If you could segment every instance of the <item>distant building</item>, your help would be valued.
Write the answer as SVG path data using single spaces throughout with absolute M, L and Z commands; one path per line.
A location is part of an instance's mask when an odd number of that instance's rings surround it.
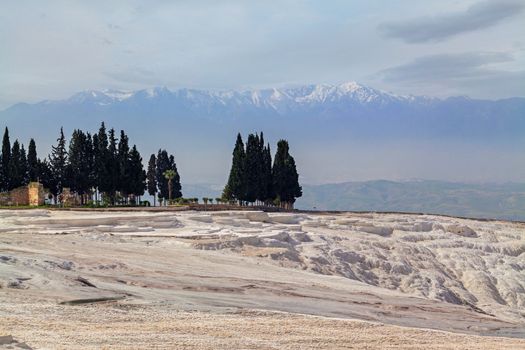
M 4 192 L 0 193 L 0 205 L 5 206 L 35 206 L 44 205 L 45 201 L 45 192 L 42 184 L 38 182 L 32 182 L 27 185 L 12 190 L 8 192 Z

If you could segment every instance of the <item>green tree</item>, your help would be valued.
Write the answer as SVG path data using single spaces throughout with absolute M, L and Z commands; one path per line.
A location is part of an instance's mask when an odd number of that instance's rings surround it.
M 289 153 L 289 147 L 288 142 L 284 140 L 280 140 L 277 145 L 277 150 L 274 161 L 273 170 L 273 178 L 274 190 L 278 200 L 284 208 L 293 208 L 293 204 L 298 197 L 302 196 L 302 189 L 298 181 L 298 174 L 297 172 L 294 158 Z
M 133 181 L 131 172 L 132 170 L 131 165 L 130 154 L 129 141 L 128 137 L 122 129 L 120 133 L 120 138 L 118 144 L 117 158 L 118 164 L 118 179 L 116 189 L 118 191 L 127 199 L 128 195 L 133 192 Z
M 178 172 L 176 163 L 173 155 L 169 155 L 169 169 L 173 170 L 175 172 L 175 176 L 172 182 L 172 191 L 173 199 L 181 198 L 182 196 L 180 178 L 180 176 Z
M 51 189 L 54 183 L 53 180 L 53 173 L 51 167 L 49 163 L 46 159 L 40 160 L 39 158 L 38 163 L 38 167 L 39 179 L 45 189 Z
M 153 196 L 154 204 L 155 207 L 156 205 L 157 182 L 155 175 L 156 173 L 156 158 L 154 154 L 151 154 L 148 164 L 147 177 L 147 187 L 149 195 Z
M 120 165 L 118 155 L 117 140 L 115 136 L 115 131 L 112 127 L 109 132 L 108 139 L 108 143 L 106 163 L 106 168 L 108 171 L 108 186 L 107 193 L 109 196 L 112 205 L 114 205 L 116 200 L 116 191 L 118 190 L 120 177 L 119 166 Z
M 229 202 L 233 201 L 234 197 L 232 191 L 231 191 L 228 183 L 227 183 L 224 188 L 221 195 L 221 199 L 225 202 Z
M 28 150 L 27 158 L 28 170 L 28 175 L 29 181 L 33 182 L 38 180 L 39 178 L 39 168 L 36 148 L 36 144 L 33 138 L 31 138 L 29 143 Z
M 240 133 L 238 133 L 234 149 L 232 155 L 232 163 L 227 184 L 224 189 L 223 194 L 223 198 L 228 201 L 235 200 L 239 201 L 240 205 L 245 198 L 246 190 L 245 163 L 246 159 L 246 155 L 243 141 Z
M 274 194 L 273 187 L 272 164 L 272 160 L 270 147 L 269 143 L 263 150 L 261 177 L 261 185 L 262 191 L 261 200 L 267 204 L 273 202 L 275 196 Z
M 174 199 L 182 197 L 180 181 L 180 177 L 177 168 L 173 155 L 168 156 L 167 150 L 159 150 L 157 155 L 156 170 L 156 178 L 159 194 L 159 198 L 163 198 L 165 199 L 169 198 L 169 194 L 168 181 L 164 176 L 164 172 L 168 170 L 172 170 L 176 173 L 172 181 L 172 199 Z
M 77 193 L 81 199 L 81 204 L 85 203 L 86 196 L 90 193 L 92 186 L 92 150 L 91 137 L 80 130 L 74 130 L 70 142 L 68 156 L 68 161 L 67 182 L 72 191 Z
M 142 158 L 137 148 L 134 144 L 129 154 L 129 171 L 130 191 L 135 197 L 139 197 L 140 202 L 140 197 L 144 194 L 146 186 L 146 173 L 143 166 Z
M 20 150 L 20 172 L 22 179 L 22 185 L 27 185 L 29 182 L 28 164 L 27 159 L 27 154 L 23 144 L 22 143 Z
M 175 177 L 176 173 L 174 170 L 170 169 L 167 169 L 163 174 L 166 179 L 167 179 L 168 183 L 168 198 L 170 202 L 172 199 L 173 181 L 173 180 Z
M 21 149 L 18 140 L 14 141 L 10 154 L 10 160 L 8 166 L 9 190 L 20 187 L 24 184 L 24 176 L 23 171 Z
M 158 195 L 159 199 L 165 199 L 169 198 L 169 194 L 168 183 L 167 179 L 164 176 L 164 172 L 170 169 L 169 162 L 169 158 L 168 153 L 164 150 L 159 150 L 157 155 L 156 170 L 156 178 L 158 189 Z
M 95 179 L 95 165 L 94 152 L 93 136 L 88 132 L 85 133 L 84 151 L 83 151 L 86 164 L 85 169 L 88 174 L 87 179 L 87 194 L 92 200 L 93 190 L 96 186 Z
M 0 191 L 6 191 L 10 189 L 9 178 L 9 166 L 11 155 L 11 147 L 8 128 L 6 126 L 3 138 L 2 147 L 2 151 L 0 165 Z
M 245 200 L 251 203 L 255 202 L 259 198 L 262 191 L 261 186 L 261 174 L 262 162 L 260 148 L 260 141 L 258 135 L 250 134 L 248 137 L 246 147 L 245 175 L 246 191 Z
M 98 132 L 93 138 L 94 156 L 93 154 L 94 162 L 94 182 L 98 192 L 109 194 L 111 190 L 111 181 L 108 166 L 110 162 L 108 148 L 108 138 L 104 122 L 102 122 Z
M 66 147 L 66 143 L 63 131 L 63 127 L 60 130 L 60 135 L 57 141 L 57 145 L 52 147 L 52 151 L 49 157 L 49 161 L 52 174 L 52 182 L 49 188 L 54 197 L 56 202 L 57 195 L 62 192 L 63 188 L 66 187 L 67 156 Z

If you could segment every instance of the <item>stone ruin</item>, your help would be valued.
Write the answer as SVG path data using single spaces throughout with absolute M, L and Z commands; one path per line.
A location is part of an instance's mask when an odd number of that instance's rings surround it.
M 0 205 L 5 206 L 37 206 L 44 205 L 45 201 L 45 192 L 42 184 L 38 182 L 32 182 L 25 186 L 19 187 L 8 192 L 4 192 L 0 193 Z
M 72 192 L 70 188 L 64 187 L 62 190 L 61 194 L 59 195 L 59 199 L 60 203 L 64 206 L 75 206 L 80 205 L 80 199 L 78 195 L 76 193 Z

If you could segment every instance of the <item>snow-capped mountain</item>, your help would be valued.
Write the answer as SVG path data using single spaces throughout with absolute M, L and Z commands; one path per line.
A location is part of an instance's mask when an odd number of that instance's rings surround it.
M 286 137 L 296 144 L 314 142 L 320 147 L 325 144 L 338 144 L 342 151 L 352 143 L 361 140 L 375 144 L 397 144 L 409 140 L 416 145 L 419 141 L 442 143 L 447 146 L 456 143 L 519 147 L 525 145 L 525 98 L 516 98 L 494 101 L 457 97 L 442 99 L 420 96 L 404 96 L 382 91 L 353 82 L 334 85 L 322 84 L 281 88 L 230 90 L 221 91 L 190 89 L 171 90 L 165 87 L 158 87 L 136 91 L 96 90 L 83 91 L 63 100 L 38 102 L 34 104 L 20 103 L 0 112 L 0 126 L 7 125 L 17 137 L 25 140 L 37 136 L 46 147 L 55 142 L 57 132 L 61 125 L 68 134 L 75 128 L 95 131 L 103 120 L 110 126 L 128 131 L 132 135 L 140 135 L 142 143 L 156 147 L 161 144 L 168 148 L 169 143 L 191 145 L 192 149 L 200 147 L 208 152 L 210 144 L 229 148 L 234 134 L 263 131 L 274 137 Z
M 337 85 L 322 84 L 310 85 L 288 88 L 279 88 L 244 90 L 211 91 L 207 90 L 186 89 L 170 90 L 165 87 L 158 87 L 135 91 L 103 90 L 89 90 L 78 93 L 65 100 L 55 101 L 44 101 L 35 105 L 52 105 L 56 106 L 67 105 L 90 105 L 94 108 L 99 109 L 130 105 L 160 103 L 184 106 L 186 113 L 190 111 L 197 114 L 215 114 L 218 108 L 222 113 L 229 109 L 232 114 L 238 114 L 254 112 L 272 113 L 282 115 L 297 112 L 303 113 L 313 109 L 318 113 L 324 109 L 328 110 L 336 105 L 340 108 L 362 106 L 382 106 L 406 104 L 426 104 L 439 101 L 433 98 L 410 96 L 400 96 L 364 86 L 354 82 L 348 82 Z M 12 109 L 22 108 L 28 105 L 14 105 Z

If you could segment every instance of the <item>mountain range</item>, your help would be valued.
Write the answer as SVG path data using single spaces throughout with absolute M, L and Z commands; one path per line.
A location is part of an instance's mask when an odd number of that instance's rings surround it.
M 517 150 L 525 148 L 525 98 L 511 98 L 499 100 L 483 100 L 464 97 L 439 98 L 420 96 L 405 96 L 379 90 L 354 82 L 338 84 L 323 84 L 278 88 L 215 91 L 211 90 L 185 89 L 171 90 L 163 86 L 135 91 L 103 90 L 82 91 L 62 100 L 46 100 L 36 103 L 18 103 L 0 112 L 0 121 L 9 127 L 13 138 L 19 138 L 26 144 L 30 137 L 34 137 L 41 152 L 48 152 L 58 135 L 59 128 L 63 126 L 67 137 L 75 127 L 94 132 L 103 120 L 108 126 L 126 130 L 132 142 L 136 143 L 145 158 L 162 147 L 175 154 L 180 163 L 182 182 L 225 182 L 236 134 L 240 132 L 245 136 L 250 132 L 264 131 L 267 140 L 274 144 L 280 138 L 289 139 L 303 182 L 323 183 L 353 180 L 356 173 L 362 178 L 449 178 L 461 173 L 464 178 L 481 175 L 485 179 L 509 174 L 514 175 L 513 180 L 520 177 L 518 173 L 525 173 L 525 165 L 516 158 Z M 494 163 L 490 167 L 485 164 L 485 157 Z M 424 168 L 419 172 L 406 167 Z M 447 167 L 451 168 L 447 174 L 440 174 Z
M 321 84 L 286 88 L 216 91 L 188 89 L 170 90 L 164 86 L 136 91 L 94 90 L 80 92 L 66 99 L 54 101 L 46 100 L 35 104 L 18 103 L 0 112 L 0 118 L 8 124 L 28 122 L 39 124 L 72 124 L 86 118 L 109 121 L 122 119 L 131 124 L 146 120 L 151 121 L 152 117 L 169 124 L 169 120 L 177 120 L 181 126 L 194 122 L 205 121 L 224 125 L 230 123 L 243 127 L 259 127 L 264 129 L 265 124 L 278 123 L 280 128 L 301 128 L 297 123 L 321 125 L 315 132 L 339 130 L 343 127 L 357 135 L 363 132 L 384 135 L 411 134 L 416 131 L 422 136 L 429 137 L 512 137 L 524 138 L 522 131 L 525 130 L 525 98 L 512 98 L 494 101 L 471 99 L 467 97 L 454 97 L 443 99 L 420 96 L 402 96 L 367 87 L 355 82 L 349 82 L 337 85 Z
M 227 112 L 229 116 L 236 116 L 253 113 L 258 114 L 286 115 L 317 110 L 322 106 L 323 114 L 337 113 L 336 108 L 361 107 L 369 105 L 381 106 L 409 104 L 414 106 L 436 104 L 440 99 L 423 97 L 407 96 L 400 96 L 369 88 L 354 82 L 349 82 L 338 85 L 321 84 L 317 85 L 309 85 L 292 88 L 273 89 L 213 91 L 207 90 L 181 89 L 172 91 L 165 87 L 158 87 L 136 91 L 102 90 L 89 90 L 77 93 L 65 100 L 55 101 L 46 100 L 35 104 L 19 103 L 8 109 L 6 113 L 23 113 L 36 108 L 42 111 L 63 108 L 70 106 L 96 109 L 100 111 L 112 109 L 112 112 L 127 113 L 126 107 L 135 106 L 151 107 L 152 104 L 165 106 L 178 107 L 174 112 L 181 115 L 210 115 L 217 116 L 217 112 Z M 82 113 L 76 109 L 75 113 Z

